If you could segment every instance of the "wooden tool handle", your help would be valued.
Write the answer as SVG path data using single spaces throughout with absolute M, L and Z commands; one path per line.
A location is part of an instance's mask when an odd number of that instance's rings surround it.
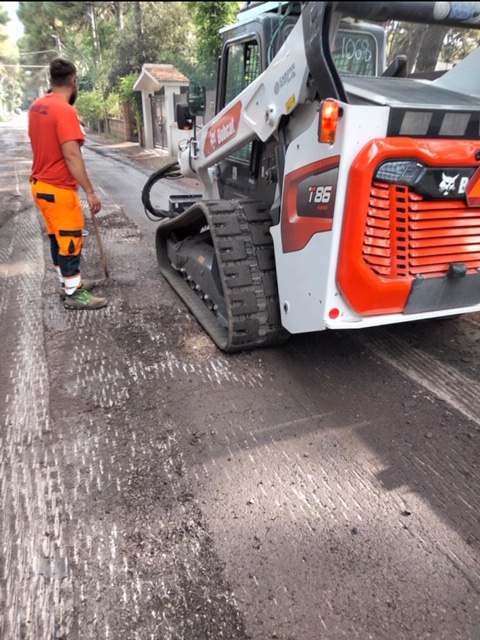
M 106 278 L 109 278 L 109 272 L 107 264 L 106 257 L 104 252 L 100 234 L 99 231 L 98 224 L 96 219 L 95 214 L 91 214 L 92 221 L 94 229 L 101 261 L 105 274 Z

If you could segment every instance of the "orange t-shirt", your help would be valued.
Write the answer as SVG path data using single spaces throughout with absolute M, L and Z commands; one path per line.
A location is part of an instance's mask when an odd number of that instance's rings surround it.
M 82 145 L 85 140 L 85 135 L 79 121 L 75 108 L 68 103 L 63 96 L 51 93 L 37 99 L 31 106 L 28 115 L 28 132 L 33 153 L 33 162 L 31 174 L 31 179 L 35 178 L 57 187 L 77 190 L 79 185 L 70 172 L 63 156 L 61 145 L 72 140 L 76 140 Z

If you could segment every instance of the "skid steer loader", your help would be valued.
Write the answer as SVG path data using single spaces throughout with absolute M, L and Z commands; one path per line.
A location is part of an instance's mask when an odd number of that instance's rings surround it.
M 201 88 L 190 87 L 188 103 L 177 104 L 177 125 L 187 135 L 179 146 L 178 161 L 150 177 L 141 195 L 145 208 L 159 221 L 156 233 L 156 250 L 160 271 L 219 348 L 229 352 L 282 343 L 292 334 L 326 330 L 355 329 L 480 311 L 480 98 L 473 86 L 480 74 L 475 53 L 436 80 L 408 76 L 408 57 L 399 55 L 386 64 L 386 43 L 398 40 L 416 23 L 430 29 L 449 28 L 475 30 L 480 28 L 480 2 L 247 2 L 239 13 L 237 23 L 222 30 L 223 46 L 218 69 L 215 116 L 201 127 L 197 120 L 204 112 L 205 95 Z M 198 179 L 202 193 L 172 197 L 167 211 L 152 206 L 151 191 L 157 179 L 187 177 Z

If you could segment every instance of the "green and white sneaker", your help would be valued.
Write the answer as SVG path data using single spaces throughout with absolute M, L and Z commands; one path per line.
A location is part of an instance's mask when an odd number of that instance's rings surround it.
M 96 284 L 96 282 L 95 281 L 87 280 L 83 280 L 81 286 L 84 288 L 88 291 L 90 291 L 95 288 Z M 62 301 L 65 301 L 67 295 L 63 286 L 64 285 L 62 285 L 60 293 L 60 297 Z
M 64 303 L 65 309 L 77 310 L 99 309 L 105 307 L 109 302 L 104 298 L 94 296 L 83 286 L 75 291 L 72 295 L 66 296 Z

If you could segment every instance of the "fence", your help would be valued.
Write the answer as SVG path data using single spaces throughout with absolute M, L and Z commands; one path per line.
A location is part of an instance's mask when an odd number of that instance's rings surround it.
M 131 107 L 127 104 L 122 105 L 122 117 L 118 118 L 109 117 L 107 120 L 98 118 L 85 123 L 90 131 L 98 133 L 107 133 L 114 138 L 120 141 L 127 141 L 138 142 L 142 147 L 144 142 L 142 132 L 142 126 L 139 133 L 135 124 Z M 204 117 L 197 117 L 197 123 L 200 127 L 208 123 L 214 115 L 215 111 L 215 91 L 207 91 L 206 98 L 206 112 Z M 171 146 L 177 148 L 178 139 L 186 137 L 186 132 L 177 131 L 176 122 L 169 122 L 164 125 L 172 134 L 171 141 Z M 178 103 L 187 101 L 187 97 L 184 92 L 183 94 L 174 94 L 174 112 Z M 152 117 L 152 113 L 146 113 L 144 117 Z
M 132 109 L 128 104 L 123 104 L 121 110 L 123 116 L 118 118 L 108 117 L 106 120 L 102 118 L 92 119 L 85 123 L 88 128 L 93 132 L 102 133 L 107 133 L 120 141 L 127 141 L 138 142 L 139 138 L 137 128 L 134 121 Z

